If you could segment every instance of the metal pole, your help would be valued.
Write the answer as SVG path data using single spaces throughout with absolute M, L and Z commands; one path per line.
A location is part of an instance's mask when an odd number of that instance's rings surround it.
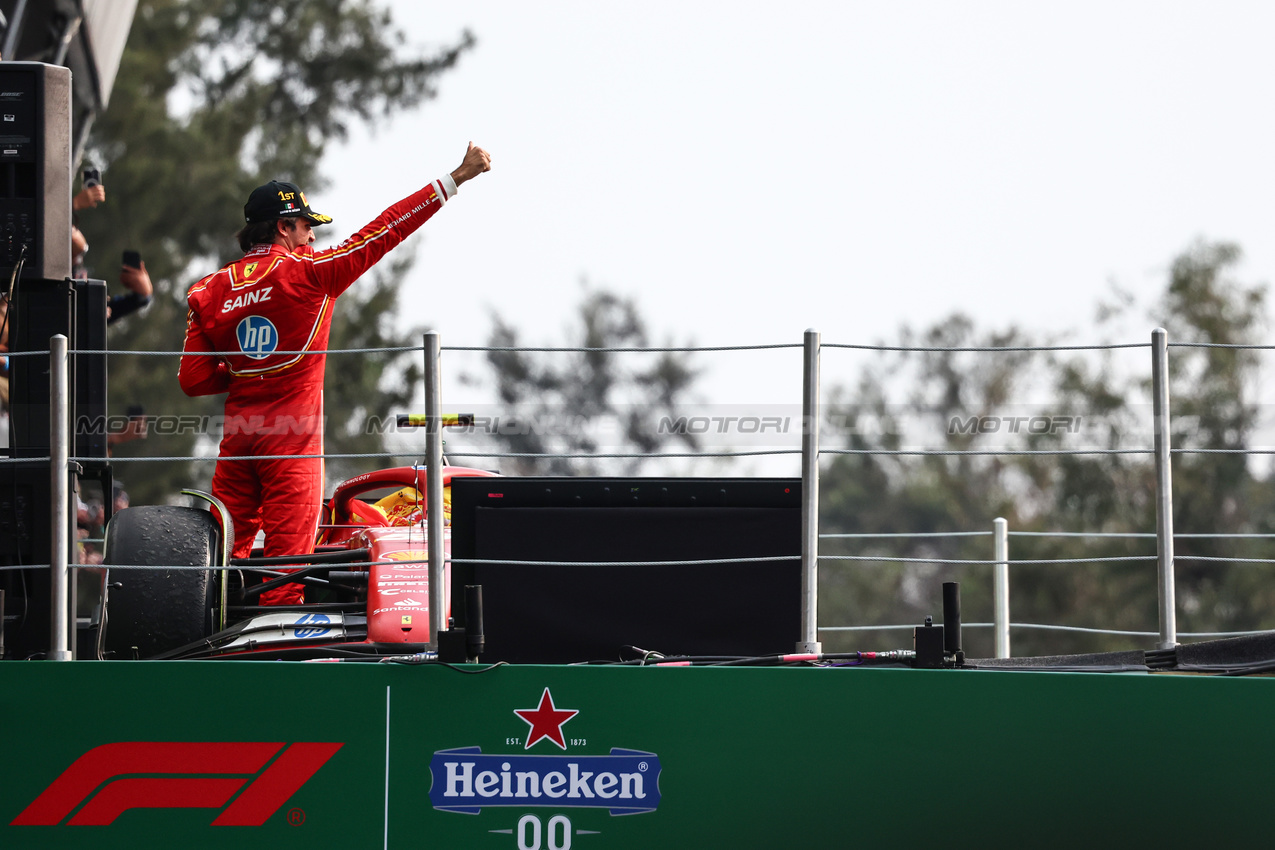
M 1153 362 L 1152 367 L 1153 391 L 1154 444 L 1156 475 L 1157 569 L 1159 597 L 1159 649 L 1167 649 L 1177 646 L 1173 536 L 1171 448 L 1167 342 L 1167 331 L 1161 327 L 1152 331 Z
M 63 32 L 59 39 L 59 44 L 50 64 L 59 65 L 64 64 L 67 52 L 71 43 L 83 22 L 83 16 L 79 15 L 69 19 L 63 28 Z
M 993 620 L 995 637 L 995 658 L 1011 658 L 1010 641 L 1010 632 L 1008 542 L 1007 519 L 997 517 L 994 521 L 994 604 Z
M 818 561 L 819 419 L 819 380 L 820 333 L 813 329 L 807 329 L 804 336 L 802 470 L 802 489 L 801 616 L 802 639 L 797 645 L 798 653 L 822 653 L 822 647 L 818 637 L 817 617 L 818 609 Z
M 50 448 L 51 524 L 50 566 L 51 574 L 50 647 L 48 657 L 52 660 L 71 660 L 69 620 L 70 615 L 69 534 L 70 529 L 68 343 L 67 337 L 60 334 L 50 338 Z
M 424 334 L 425 367 L 424 373 L 426 428 L 427 516 L 430 633 L 429 646 L 436 651 L 439 645 L 439 636 L 446 626 L 446 599 L 444 591 L 444 529 L 441 416 L 440 339 L 438 332 L 430 330 Z
M 17 46 L 24 27 L 28 0 L 19 0 L 10 16 L 3 46 L 0 50 L 2 57 L 12 61 L 17 59 Z

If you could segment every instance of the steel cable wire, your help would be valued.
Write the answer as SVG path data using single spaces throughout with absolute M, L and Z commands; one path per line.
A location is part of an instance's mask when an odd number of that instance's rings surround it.
M 984 353 L 1045 351 L 1078 351 L 1150 348 L 1151 343 L 1100 344 L 1061 346 L 955 346 L 951 347 L 935 346 L 899 346 L 821 343 L 821 348 L 919 353 L 934 353 L 967 352 Z
M 1153 561 L 1157 559 L 1156 555 L 1107 556 L 1055 559 L 1031 559 L 1011 560 L 979 559 L 953 559 L 939 558 L 863 555 L 829 555 L 819 554 L 818 561 L 858 561 L 904 563 L 944 564 L 955 565 L 994 565 L 998 564 L 1025 565 L 1114 562 L 1137 561 Z
M 1107 629 L 1053 624 L 1042 624 L 1013 622 L 1009 624 L 1011 628 L 1057 631 L 1124 636 L 1147 637 L 1157 637 L 1160 633 L 1153 631 L 1142 631 Z M 849 626 L 819 626 L 819 632 L 899 631 L 920 628 L 915 624 L 888 624 L 884 625 Z M 1262 634 L 1273 634 L 1275 630 L 1256 629 L 1240 631 L 1178 632 L 1179 636 L 1200 638 L 1235 637 Z M 994 628 L 994 623 L 962 623 L 962 628 Z

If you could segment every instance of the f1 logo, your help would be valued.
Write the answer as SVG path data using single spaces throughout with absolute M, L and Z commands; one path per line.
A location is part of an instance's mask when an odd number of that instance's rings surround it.
M 254 315 L 246 317 L 236 326 L 236 335 L 241 351 L 250 358 L 258 360 L 267 358 L 278 346 L 278 333 L 274 325 L 266 318 Z
M 12 821 L 11 825 L 51 826 L 65 822 L 71 825 L 108 825 L 129 808 L 222 808 L 212 826 L 258 826 L 264 823 L 342 747 L 343 743 L 207 742 L 123 742 L 99 746 L 82 755 Z

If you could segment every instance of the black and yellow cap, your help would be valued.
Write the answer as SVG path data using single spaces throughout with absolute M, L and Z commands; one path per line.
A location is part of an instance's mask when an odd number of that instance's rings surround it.
M 312 224 L 319 225 L 331 223 L 332 217 L 312 211 L 304 194 L 295 184 L 279 181 L 272 181 L 253 190 L 244 208 L 245 219 L 247 223 L 270 221 L 277 218 L 293 216 L 307 218 Z

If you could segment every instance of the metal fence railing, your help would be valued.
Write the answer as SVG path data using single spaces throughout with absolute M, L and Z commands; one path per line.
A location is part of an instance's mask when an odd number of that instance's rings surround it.
M 1010 630 L 1050 630 L 1156 638 L 1158 648 L 1174 647 L 1180 637 L 1210 637 L 1253 632 L 1177 632 L 1174 539 L 1210 537 L 1254 538 L 1268 535 L 1174 534 L 1171 455 L 1189 451 L 1204 453 L 1262 453 L 1261 449 L 1173 449 L 1171 444 L 1168 381 L 1168 344 L 1166 331 L 1155 329 L 1150 342 L 1115 345 L 1013 347 L 905 347 L 823 343 L 818 331 L 806 331 L 802 344 L 665 348 L 489 347 L 442 347 L 437 334 L 427 334 L 423 346 L 302 352 L 306 355 L 421 352 L 426 369 L 426 418 L 438 417 L 441 382 L 438 362 L 443 351 L 682 353 L 801 349 L 803 375 L 800 444 L 755 451 L 622 452 L 562 453 L 448 451 L 456 456 L 482 458 L 586 457 L 601 458 L 724 458 L 800 455 L 802 486 L 801 551 L 792 554 L 801 561 L 801 632 L 794 636 L 798 652 L 819 653 L 821 634 L 912 628 L 899 624 L 819 624 L 819 568 L 859 561 L 993 566 L 993 621 L 965 624 L 972 629 L 993 629 L 997 657 L 1010 657 Z M 824 447 L 820 443 L 820 425 L 825 411 L 820 398 L 820 357 L 825 348 L 876 351 L 997 353 L 1137 349 L 1151 349 L 1152 445 L 1130 448 L 1103 446 L 1061 449 Z M 1005 520 L 996 520 L 992 529 L 930 534 L 821 534 L 819 527 L 820 458 L 843 455 L 939 456 L 1102 455 L 1142 455 L 1155 459 L 1156 529 L 1152 532 L 1122 534 L 1010 531 Z M 1009 589 L 1010 570 L 1029 564 L 1062 566 L 1079 563 L 1149 563 L 1155 561 L 1159 621 L 1156 630 L 1099 629 L 1070 625 L 1011 621 Z M 65 338 L 54 337 L 48 353 L 52 369 L 53 445 L 48 458 L 25 458 L 21 462 L 48 461 L 54 483 L 54 555 L 49 566 L 53 581 L 55 611 L 66 610 L 66 592 L 73 568 L 74 518 L 66 516 L 68 472 L 79 458 L 69 456 L 71 424 L 66 418 L 66 366 L 77 353 L 177 357 L 182 352 L 68 352 Z M 993 544 L 987 559 L 904 558 L 879 555 L 832 554 L 820 552 L 821 541 L 895 537 L 915 540 L 927 537 L 990 536 Z M 1154 540 L 1154 552 L 1144 555 L 1011 560 L 1009 539 L 1015 535 L 1089 538 L 1120 537 Z M 115 463 L 150 463 L 168 461 L 209 461 L 208 456 L 154 456 L 115 459 Z M 1177 559 L 1210 562 L 1275 563 L 1275 559 L 1217 557 L 1192 555 Z M 331 460 L 395 457 L 394 452 L 320 455 Z M 441 442 L 427 445 L 427 467 L 441 462 Z M 439 551 L 429 551 L 432 569 L 442 570 L 441 533 L 429 537 L 439 541 Z M 69 637 L 65 628 L 54 634 L 55 653 L 64 652 Z M 426 423 L 427 441 L 440 431 Z M 64 626 L 68 618 L 55 616 L 54 623 Z M 212 352 L 207 356 L 224 356 L 238 352 Z M 1236 348 L 1267 348 L 1263 346 L 1229 346 Z M 18 352 L 17 357 L 44 352 Z M 443 581 L 431 582 L 441 592 Z M 6 457 L 0 463 L 18 462 Z
M 989 531 L 910 533 L 828 533 L 819 535 L 823 541 L 923 540 L 979 537 L 992 539 L 991 557 L 986 559 L 964 559 L 933 557 L 907 557 L 884 555 L 820 555 L 821 562 L 845 562 L 974 566 L 994 566 L 992 622 L 963 624 L 963 628 L 993 629 L 996 658 L 1011 658 L 1011 630 L 1038 630 L 1112 636 L 1158 637 L 1160 632 L 1045 623 L 1011 621 L 1009 585 L 1011 568 L 1033 565 L 1069 566 L 1102 563 L 1144 563 L 1158 560 L 1157 554 L 1108 556 L 1083 556 L 1063 558 L 1013 558 L 1009 556 L 1011 538 L 1067 538 L 1083 540 L 1133 540 L 1158 541 L 1158 534 L 1146 532 L 1011 531 L 1005 518 L 997 518 Z M 1265 540 L 1275 542 L 1275 534 L 1217 533 L 1176 533 L 1174 540 Z M 911 630 L 916 624 L 893 623 L 877 625 L 821 626 L 819 631 L 830 633 Z M 1225 631 L 1182 631 L 1177 636 L 1187 638 L 1215 638 L 1275 633 L 1275 628 Z M 1275 559 L 1178 555 L 1176 560 L 1222 563 L 1275 564 Z

